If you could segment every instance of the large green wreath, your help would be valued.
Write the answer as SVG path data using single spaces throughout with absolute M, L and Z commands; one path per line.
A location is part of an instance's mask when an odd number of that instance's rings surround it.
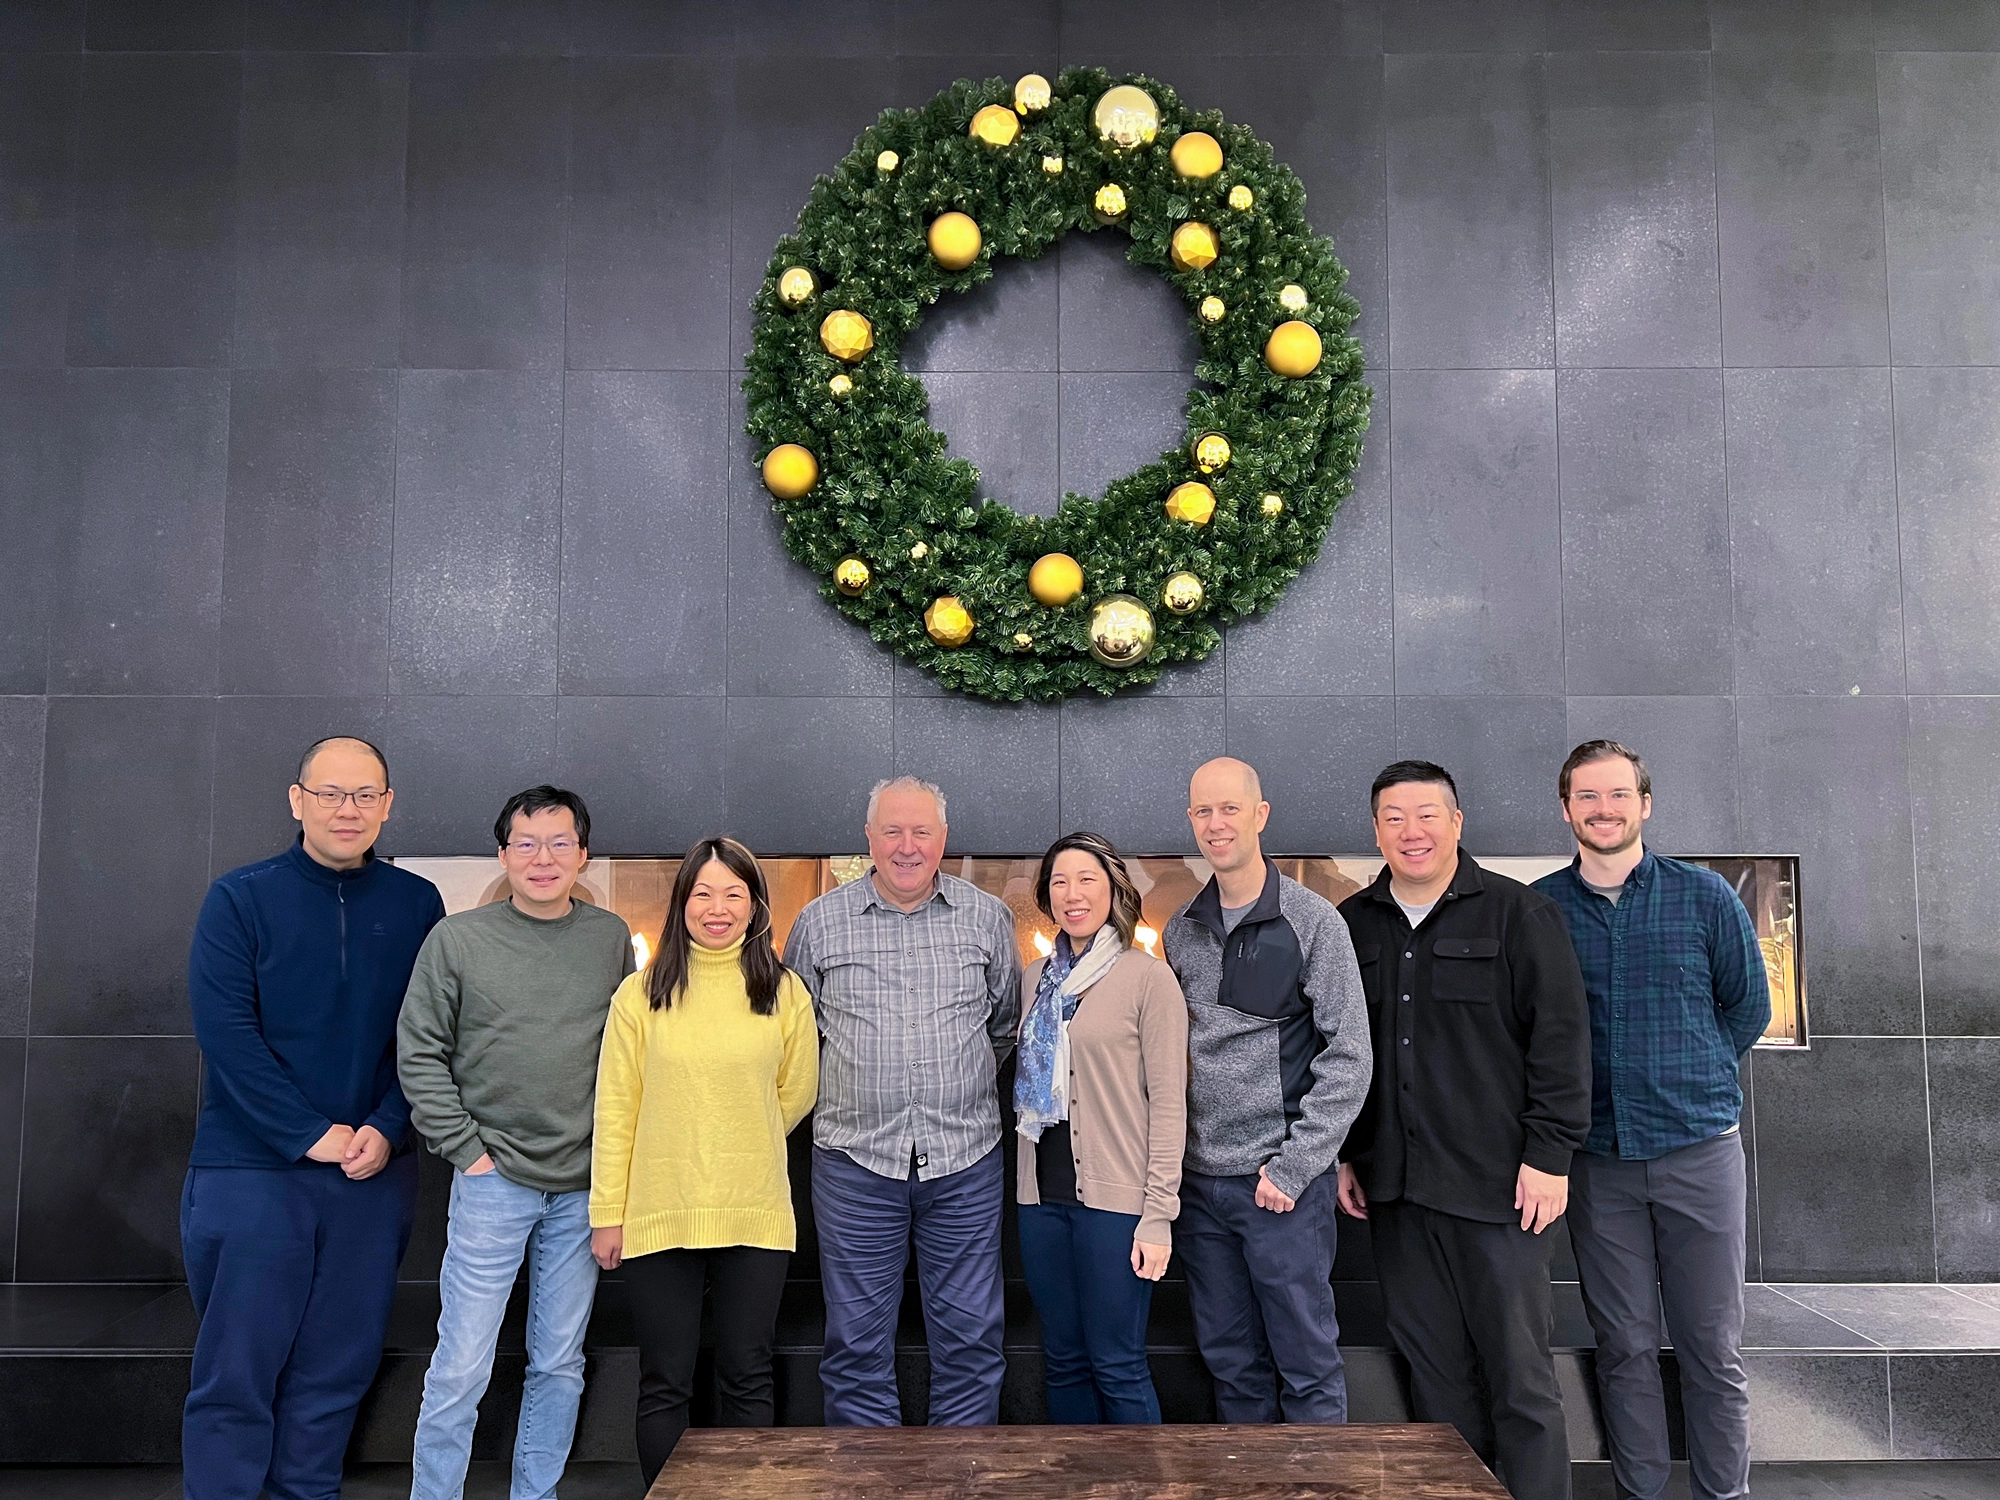
M 1145 76 L 1119 80 L 1098 69 L 1068 68 L 1044 96 L 1031 76 L 1019 97 L 1003 79 L 955 83 L 918 110 L 886 110 L 831 175 L 818 178 L 794 234 L 780 239 L 754 304 L 756 324 L 743 387 L 759 464 L 785 444 L 765 476 L 789 458 L 803 467 L 806 486 L 771 484 L 789 552 L 819 575 L 828 602 L 947 685 L 985 698 L 1053 700 L 1086 686 L 1105 694 L 1156 678 L 1167 663 L 1204 657 L 1226 624 L 1269 606 L 1318 551 L 1336 506 L 1351 490 L 1372 393 L 1362 382 L 1362 349 L 1347 331 L 1358 312 L 1330 240 L 1311 232 L 1299 181 L 1249 129 L 1183 107 L 1173 90 Z M 1158 270 L 1187 299 L 1202 353 L 1186 404 L 1188 445 L 1112 483 L 1101 500 L 1069 493 L 1053 517 L 1029 516 L 981 498 L 976 467 L 945 456 L 946 438 L 927 423 L 927 391 L 899 366 L 898 348 L 932 302 L 986 281 L 997 255 L 1037 256 L 1071 230 L 1096 231 L 1109 219 L 1131 236 L 1130 262 Z M 1151 611 L 1157 640 L 1140 660 L 1109 666 L 1090 653 L 1092 619 L 1111 596 L 1131 596 Z M 1157 104 L 1157 135 L 1123 150 L 1099 131 L 1094 106 L 1117 83 L 1139 86 Z M 1324 344 L 1316 369 L 1295 379 L 1276 374 L 1265 358 L 1272 330 L 1292 319 L 1312 324 Z M 928 226 L 951 210 L 976 220 L 983 243 L 966 268 L 947 271 L 927 246 Z M 1026 586 L 1032 564 L 1055 552 L 1081 564 L 1082 593 L 1059 608 L 1037 603 Z M 1199 130 L 1221 145 L 1222 168 L 1204 179 L 1184 176 L 1169 157 L 1177 138 Z M 871 324 L 873 348 L 837 359 L 821 338 L 827 315 L 844 309 Z M 1217 255 L 1204 269 L 1178 269 L 1170 241 L 1191 220 L 1211 226 Z M 1186 481 L 1206 481 L 1217 501 L 1206 525 L 1170 515 L 1166 499 Z M 1196 468 L 1194 443 L 1211 432 L 1227 437 L 1230 462 L 1214 475 Z M 944 600 L 943 638 L 965 623 L 950 601 L 971 615 L 970 639 L 941 645 L 925 614 Z M 1125 216 L 1098 194 L 1108 183 L 1123 189 Z

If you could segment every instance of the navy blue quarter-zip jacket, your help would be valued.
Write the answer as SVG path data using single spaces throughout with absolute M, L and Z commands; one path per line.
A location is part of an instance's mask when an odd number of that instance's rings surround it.
M 400 1151 L 408 1139 L 410 1110 L 396 1079 L 396 1022 L 416 957 L 428 931 L 445 915 L 442 899 L 431 882 L 370 856 L 360 868 L 338 872 L 317 863 L 296 842 L 287 853 L 231 871 L 213 882 L 195 925 L 189 971 L 194 1028 L 206 1065 L 203 1100 L 190 1164 L 199 1167 L 305 1167 L 307 1151 L 335 1124 L 375 1127 Z

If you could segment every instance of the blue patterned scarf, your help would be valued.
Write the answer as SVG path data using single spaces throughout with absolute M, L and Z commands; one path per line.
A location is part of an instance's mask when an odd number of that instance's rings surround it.
M 1113 924 L 1102 926 L 1080 959 L 1075 955 L 1068 933 L 1060 933 L 1038 979 L 1036 991 L 1020 1033 L 1014 1099 L 1020 1135 L 1037 1142 L 1048 1125 L 1068 1118 L 1069 1043 L 1068 1030 L 1083 992 L 1109 971 L 1124 947 Z

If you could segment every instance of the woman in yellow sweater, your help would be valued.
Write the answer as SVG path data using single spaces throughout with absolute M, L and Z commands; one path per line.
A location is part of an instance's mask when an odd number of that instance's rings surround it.
M 772 1345 L 778 1308 L 796 1234 L 787 1170 L 786 1136 L 813 1107 L 818 1085 L 818 1040 L 810 995 L 772 950 L 769 896 L 755 856 L 734 840 L 710 837 L 691 848 L 677 876 L 656 955 L 649 967 L 627 978 L 614 996 L 603 1042 L 597 1084 L 590 1203 L 593 1254 L 605 1270 L 622 1265 L 639 1337 L 638 1448 L 649 1487 L 687 1426 L 705 1290 L 713 1300 L 719 1426 L 767 1426 L 773 1423 Z

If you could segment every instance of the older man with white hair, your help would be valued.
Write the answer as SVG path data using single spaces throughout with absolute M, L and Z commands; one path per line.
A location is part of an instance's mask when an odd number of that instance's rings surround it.
M 945 795 L 934 785 L 905 775 L 876 784 L 869 798 L 865 829 L 872 865 L 869 873 L 810 902 L 791 930 L 784 958 L 813 994 L 823 1041 L 812 1162 L 812 1194 L 827 1318 L 821 1372 L 827 1425 L 898 1425 L 902 1419 L 895 1374 L 895 1332 L 912 1234 L 931 1359 L 930 1422 L 934 1425 L 997 1424 L 1002 1379 L 1004 1312 L 1000 1251 L 1003 1186 L 997 1070 L 1013 1044 L 1022 984 L 1012 915 L 1000 900 L 940 870 L 947 834 Z

